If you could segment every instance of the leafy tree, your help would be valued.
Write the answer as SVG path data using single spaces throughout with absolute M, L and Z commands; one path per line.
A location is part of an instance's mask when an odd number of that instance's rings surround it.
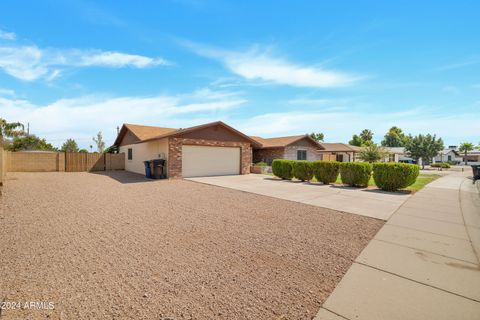
M 81 149 L 77 152 L 84 153 L 88 153 L 88 150 L 83 148 Z
M 19 122 L 14 122 L 10 123 L 5 120 L 6 119 L 0 118 L 0 146 L 2 146 L 5 139 L 6 138 L 12 138 L 20 136 L 24 134 L 24 125 Z
M 382 139 L 381 145 L 385 147 L 404 147 L 406 142 L 408 138 L 399 127 L 394 126 L 389 129 L 389 130 L 385 135 L 383 141 Z
M 104 150 L 104 153 L 119 153 L 119 150 L 117 146 L 112 145 L 112 146 L 109 147 Z
M 97 151 L 102 154 L 105 148 L 105 141 L 104 143 L 102 133 L 101 131 L 97 133 L 97 136 L 92 138 L 92 140 L 96 143 L 97 147 Z
M 311 133 L 309 136 L 313 139 L 317 141 L 318 142 L 323 142 L 324 140 L 324 134 L 322 133 Z
M 352 137 L 352 138 L 349 142 L 349 144 L 355 146 L 359 146 L 359 147 L 361 146 L 363 142 L 361 138 L 357 135 L 355 133 Z
M 364 129 L 359 135 L 355 134 L 353 135 L 351 140 L 349 142 L 350 145 L 359 146 L 367 145 L 371 145 L 374 144 L 373 141 L 373 135 L 372 131 L 368 129 Z
M 422 168 L 424 168 L 426 162 L 429 161 L 439 153 L 444 147 L 442 139 L 430 134 L 424 135 L 420 134 L 417 136 L 413 136 L 409 135 L 408 141 L 405 145 L 405 150 L 412 158 L 417 160 L 422 159 Z
M 372 131 L 368 129 L 364 129 L 360 134 L 360 138 L 361 138 L 364 144 L 369 142 L 373 141 L 373 133 Z
M 48 143 L 45 139 L 40 138 L 35 135 L 29 135 L 27 136 L 20 136 L 14 137 L 12 142 L 9 146 L 8 149 L 12 151 L 29 150 L 39 150 L 56 151 L 52 144 Z
M 60 151 L 65 152 L 78 152 L 79 150 L 78 146 L 75 140 L 73 139 L 67 139 L 62 146 L 60 150 Z
M 388 153 L 381 147 L 375 144 L 370 144 L 366 146 L 365 146 L 359 154 L 359 159 L 366 162 L 370 162 L 371 163 L 376 162 L 386 157 Z
M 465 142 L 463 143 L 461 143 L 459 149 L 460 152 L 464 152 L 465 157 L 464 158 L 465 164 L 467 164 L 467 154 L 468 152 L 473 150 L 474 148 L 474 147 L 473 143 Z

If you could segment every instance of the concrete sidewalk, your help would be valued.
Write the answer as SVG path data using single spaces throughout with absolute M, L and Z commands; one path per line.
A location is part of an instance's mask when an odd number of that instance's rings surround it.
M 258 174 L 252 174 L 248 175 L 222 176 L 189 178 L 188 180 L 264 195 L 336 210 L 386 220 L 411 196 L 408 194 L 384 192 L 377 189 L 363 189 L 340 186 L 294 181 L 285 181 L 271 176 Z
M 480 265 L 479 261 L 480 237 L 480 197 L 477 189 L 463 173 L 452 173 L 433 182 L 407 200 L 393 215 L 359 256 L 316 316 L 315 320 L 354 319 L 377 320 L 463 319 L 480 319 Z

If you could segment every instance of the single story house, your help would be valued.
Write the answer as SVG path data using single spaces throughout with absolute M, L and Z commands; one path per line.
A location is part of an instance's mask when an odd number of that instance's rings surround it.
M 453 162 L 459 163 L 463 160 L 459 153 L 459 152 L 454 149 L 444 149 L 439 152 L 437 156 L 433 158 L 433 163 L 440 162 L 450 162 L 455 161 Z
M 467 156 L 465 158 L 465 153 L 463 152 L 459 152 L 462 157 L 462 161 L 465 162 L 466 160 L 468 164 L 480 164 L 480 149 L 474 149 L 474 150 L 467 152 Z
M 166 159 L 167 177 L 172 178 L 203 176 L 226 175 L 245 174 L 249 173 L 252 160 L 252 147 L 259 147 L 258 142 L 235 129 L 220 121 L 219 121 L 188 128 L 179 129 L 129 124 L 123 125 L 114 143 L 119 149 L 119 153 L 125 153 L 125 170 L 142 174 L 145 173 L 144 161 L 155 159 Z
M 409 157 L 406 152 L 404 147 L 383 147 L 383 150 L 388 154 L 383 161 L 386 162 L 396 162 L 413 163 L 415 162 L 413 158 Z
M 306 160 L 320 160 L 321 158 L 317 151 L 319 149 L 323 149 L 322 145 L 308 135 L 300 135 L 296 136 L 292 136 L 269 138 L 263 138 L 256 136 L 249 137 L 257 142 L 257 146 L 254 146 L 253 151 L 253 163 L 266 162 L 269 166 L 274 159 Z
M 326 143 L 322 142 L 319 144 L 323 147 L 317 150 L 320 160 L 335 161 L 344 162 L 353 162 L 357 160 L 357 157 L 361 150 L 361 147 L 351 145 L 342 143 Z

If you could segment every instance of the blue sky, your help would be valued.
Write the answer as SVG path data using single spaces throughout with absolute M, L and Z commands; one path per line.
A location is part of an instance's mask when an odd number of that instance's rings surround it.
M 173 127 L 186 127 L 211 121 L 222 120 L 248 134 L 267 137 L 323 131 L 328 142 L 348 142 L 352 134 L 367 128 L 375 132 L 375 141 L 380 141 L 390 126 L 397 125 L 408 133 L 435 133 L 443 138 L 447 145 L 467 141 L 480 144 L 480 1 L 303 1 L 216 1 L 188 0 L 166 1 L 7 1 L 0 3 L 0 116 L 10 121 L 30 122 L 31 131 L 59 147 L 66 138 L 75 138 L 82 147 L 92 144 L 91 137 L 101 130 L 109 145 L 115 137 L 117 124 L 132 123 Z

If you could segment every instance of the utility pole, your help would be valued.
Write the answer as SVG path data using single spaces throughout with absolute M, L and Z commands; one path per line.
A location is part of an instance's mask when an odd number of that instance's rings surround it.
M 29 136 L 29 122 L 27 122 L 27 136 Z

